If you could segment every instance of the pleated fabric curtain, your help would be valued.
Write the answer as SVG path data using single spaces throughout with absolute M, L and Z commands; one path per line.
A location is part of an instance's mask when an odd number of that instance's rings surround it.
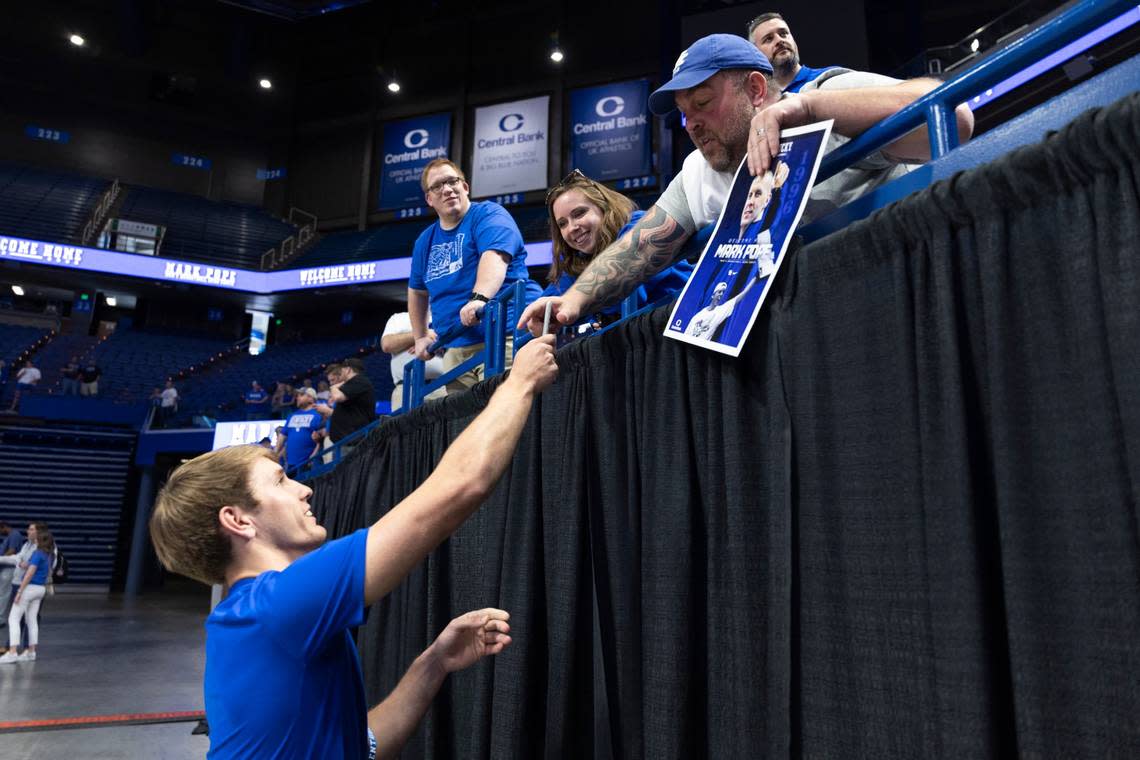
M 359 641 L 370 698 L 378 702 L 452 616 L 491 604 L 511 611 L 514 645 L 502 655 L 451 678 L 404 754 L 406 758 L 1140 757 L 1140 375 L 1140 98 L 1131 96 L 1108 108 L 1089 112 L 1042 142 L 934 186 L 790 255 L 741 358 L 731 359 L 663 339 L 664 309 L 559 352 L 561 379 L 538 400 L 511 467 L 487 504 L 371 613 Z M 335 536 L 374 521 L 419 485 L 497 385 L 492 381 L 384 424 L 335 471 L 314 483 L 316 511 Z

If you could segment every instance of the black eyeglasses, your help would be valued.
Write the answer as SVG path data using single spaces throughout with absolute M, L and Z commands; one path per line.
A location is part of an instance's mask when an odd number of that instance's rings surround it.
M 565 189 L 565 187 L 576 180 L 580 180 L 589 184 L 596 185 L 595 181 L 588 177 L 578 169 L 574 169 L 569 173 L 557 184 L 550 189 L 546 196 L 546 203 L 549 204 L 556 195 Z
M 461 183 L 465 181 L 462 177 L 456 176 L 452 176 L 437 181 L 427 188 L 428 192 L 432 194 L 439 194 L 443 190 L 445 186 L 449 188 L 455 188 Z

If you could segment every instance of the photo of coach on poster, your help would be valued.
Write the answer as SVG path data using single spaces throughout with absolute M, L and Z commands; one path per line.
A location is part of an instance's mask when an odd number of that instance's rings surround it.
M 674 305 L 664 336 L 733 356 L 738 356 L 779 268 L 809 196 L 829 137 L 832 121 L 782 131 L 779 152 L 771 170 L 755 177 L 749 174 L 745 160 L 739 167 L 727 200 L 712 235 L 689 281 Z

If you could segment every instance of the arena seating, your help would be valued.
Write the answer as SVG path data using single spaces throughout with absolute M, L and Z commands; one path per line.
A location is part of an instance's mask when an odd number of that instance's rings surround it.
M 0 163 L 0 232 L 14 236 L 58 242 L 78 242 L 78 237 L 91 212 L 92 207 L 109 182 L 101 178 L 86 177 L 48 169 L 26 167 L 16 164 Z
M 39 327 L 19 325 L 0 324 L 0 359 L 10 366 L 13 360 L 22 353 L 22 351 L 46 335 L 47 331 Z
M 70 571 L 69 583 L 106 585 L 111 582 L 119 535 L 119 527 L 136 437 L 133 432 L 79 430 L 72 428 L 9 428 L 0 437 L 0 490 L 4 495 L 4 518 L 14 525 L 24 525 L 33 520 L 43 520 L 49 524 L 61 549 L 67 554 Z
M 274 217 L 259 207 L 235 203 L 211 201 L 202 197 L 144 187 L 132 186 L 127 188 L 119 213 L 120 218 L 166 226 L 166 230 L 160 253 L 164 257 L 208 262 L 248 269 L 260 269 L 260 257 L 295 231 L 293 226 Z
M 242 397 L 254 379 L 269 391 L 278 382 L 297 384 L 307 376 L 316 384 L 321 377 L 321 368 L 329 363 L 352 356 L 358 356 L 365 362 L 367 373 L 375 385 L 378 399 L 390 396 L 392 388 L 387 355 L 375 349 L 377 338 L 372 336 L 332 340 L 309 341 L 272 346 L 259 356 L 242 354 L 232 361 L 222 363 L 188 379 L 179 388 L 181 396 L 179 416 L 175 422 L 185 424 L 192 416 L 203 414 L 222 420 L 245 418 L 245 411 Z
M 410 256 L 414 242 L 425 226 L 423 218 L 410 222 L 391 224 L 362 231 L 348 231 L 325 234 L 321 239 L 289 266 L 293 268 L 303 268 L 351 262 L 403 257 Z

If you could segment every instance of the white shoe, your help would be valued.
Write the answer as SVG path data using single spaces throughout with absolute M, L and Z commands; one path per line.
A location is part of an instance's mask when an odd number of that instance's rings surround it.
M 7 652 L 0 657 L 0 664 L 7 664 L 14 663 L 20 660 L 22 658 L 20 656 L 11 652 Z
M 36 661 L 36 652 L 26 651 L 26 652 L 17 656 L 19 661 Z

